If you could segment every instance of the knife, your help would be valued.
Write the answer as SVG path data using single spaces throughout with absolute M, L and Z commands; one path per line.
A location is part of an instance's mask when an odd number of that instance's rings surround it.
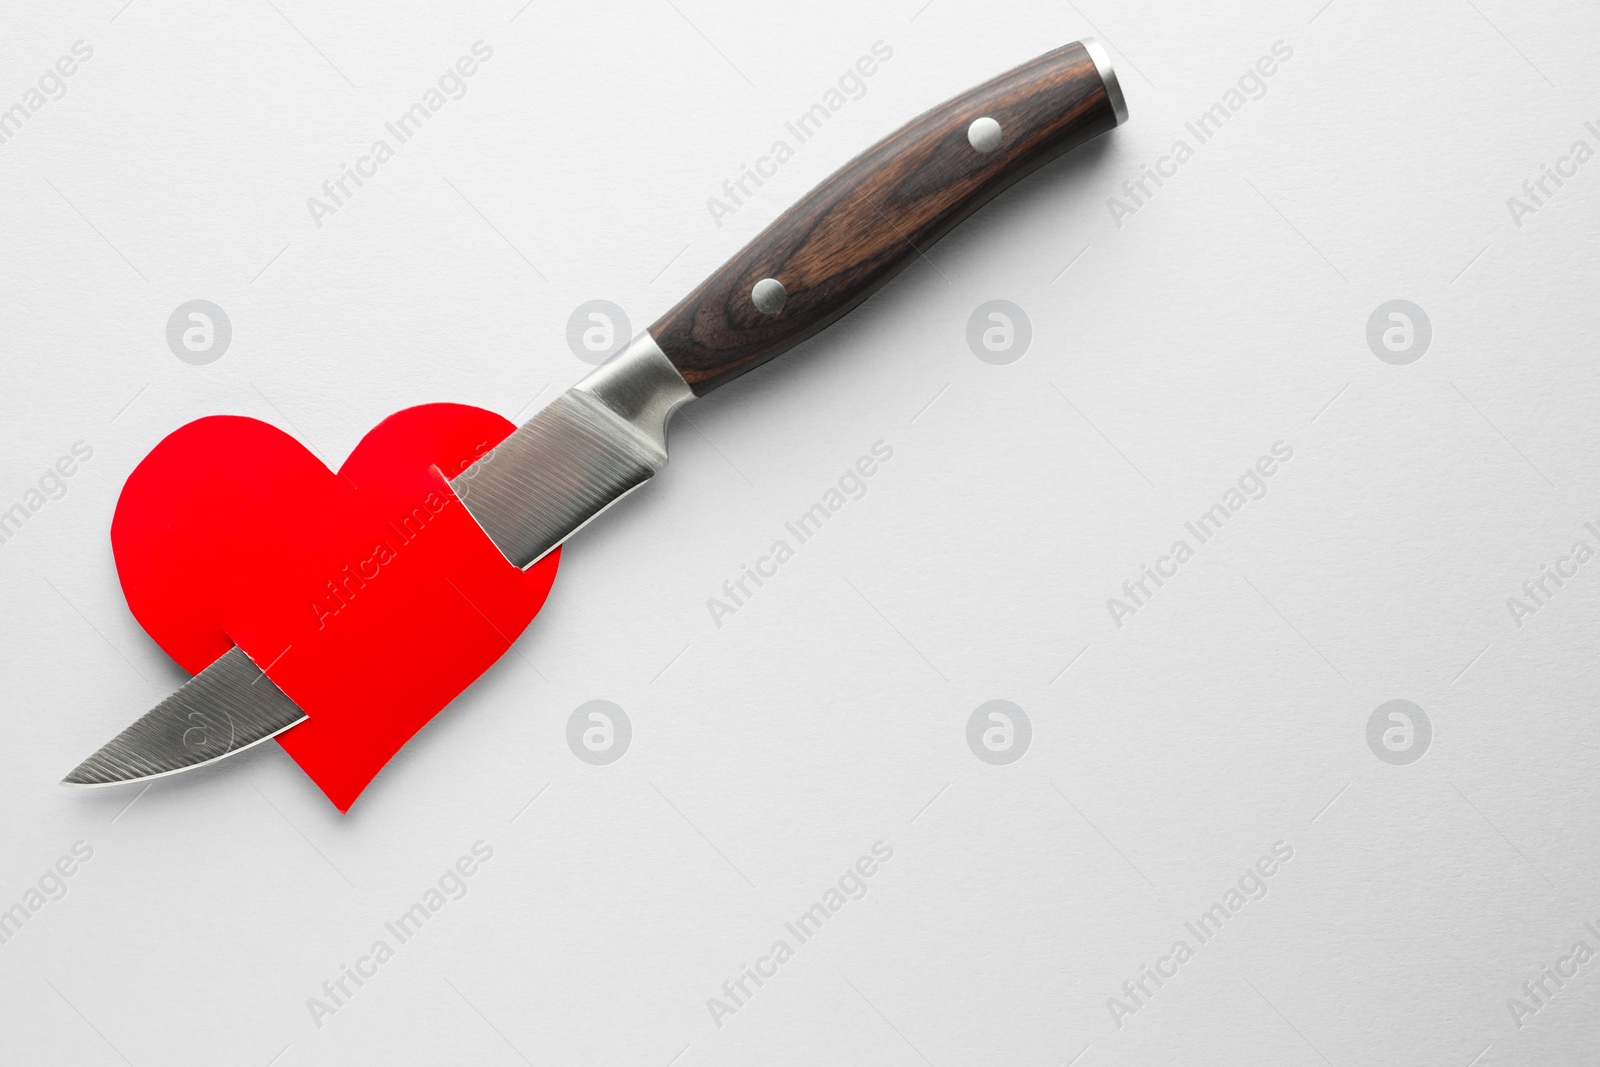
M 511 563 L 525 570 L 667 464 L 667 425 L 676 409 L 796 346 L 856 307 L 968 215 L 1040 165 L 1128 120 L 1126 104 L 1107 52 L 1094 38 L 1086 38 L 1038 57 L 925 113 L 854 158 L 799 201 L 622 351 L 532 417 L 448 484 L 485 533 Z M 206 765 L 266 740 L 308 718 L 237 646 L 220 657 L 73 770 L 62 784 L 103 785 L 145 780 Z

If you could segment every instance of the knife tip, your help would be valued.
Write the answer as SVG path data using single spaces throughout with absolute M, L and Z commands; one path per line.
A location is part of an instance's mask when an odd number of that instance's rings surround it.
M 79 769 L 76 769 L 60 781 L 59 785 L 67 787 L 82 787 L 111 784 L 103 781 L 94 781 L 82 776 Z
M 95 766 L 96 760 L 92 757 L 74 769 L 59 782 L 60 786 L 79 788 L 115 785 L 137 779 L 127 779 L 107 774 L 104 768 Z

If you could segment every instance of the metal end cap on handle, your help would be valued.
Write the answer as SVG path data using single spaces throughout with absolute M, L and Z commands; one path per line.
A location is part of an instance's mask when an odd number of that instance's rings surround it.
M 1103 44 L 1094 37 L 1084 37 L 1080 42 L 1094 63 L 1103 83 L 1118 125 L 1126 123 L 1129 117 L 1127 104 L 1109 54 Z

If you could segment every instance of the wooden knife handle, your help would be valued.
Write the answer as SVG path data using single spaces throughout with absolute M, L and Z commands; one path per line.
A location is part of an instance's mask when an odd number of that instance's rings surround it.
M 858 305 L 965 217 L 1025 175 L 1064 152 L 1114 127 L 1127 116 L 1120 88 L 1103 49 L 1090 38 L 1042 55 L 923 114 L 856 157 L 787 211 L 650 328 L 649 334 L 699 396 L 806 340 Z

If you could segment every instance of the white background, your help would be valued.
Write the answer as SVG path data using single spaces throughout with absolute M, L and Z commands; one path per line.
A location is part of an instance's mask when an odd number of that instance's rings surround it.
M 79 839 L 94 855 L 0 952 L 0 1061 L 90 1064 L 1081 1064 L 1579 1064 L 1599 1037 L 1600 959 L 1518 1028 L 1506 1001 L 1600 922 L 1594 638 L 1600 619 L 1600 564 L 1590 564 L 1519 628 L 1505 602 L 1600 520 L 1593 236 L 1600 214 L 1600 160 L 1589 163 L 1519 228 L 1505 202 L 1600 121 L 1600 10 L 1488 0 L 1184 3 L 896 1 L 379 4 L 12 3 L 0 19 L 0 107 L 82 39 L 95 56 L 0 151 L 0 509 L 80 439 L 95 455 L 0 551 L 0 909 L 15 903 Z M 830 170 L 922 109 L 1041 52 L 1095 32 L 1111 45 L 1133 121 L 989 206 L 833 331 L 688 409 L 666 473 L 569 546 L 550 602 L 516 648 L 409 745 L 344 817 L 274 744 L 152 787 L 70 792 L 58 777 L 184 679 L 126 611 L 108 547 L 121 481 L 158 439 L 191 418 L 231 411 L 278 424 L 335 464 L 388 412 L 447 399 L 523 416 L 589 370 L 566 346 L 567 316 L 587 299 L 615 300 L 641 329 Z M 1269 487 L 1119 629 L 1105 603 L 1278 440 L 1295 450 Z M 479 39 L 495 50 L 468 87 L 319 229 L 304 204 Z M 894 459 L 738 613 L 715 626 L 705 604 L 878 439 Z M 307 1003 L 479 839 L 495 852 L 456 900 L 319 1027 Z M 1280 39 L 1294 49 L 1268 86 L 1119 229 L 1106 203 Z M 893 59 L 721 228 L 704 204 L 880 39 Z M 1278 840 L 1295 858 L 1136 1014 L 1114 1023 L 1107 1003 Z M 715 1024 L 706 1004 L 878 840 L 894 858 L 739 1011 Z M 632 749 L 610 767 L 583 764 L 565 744 L 567 716 L 594 697 L 615 701 L 633 721 Z M 1431 348 L 1407 367 L 1380 362 L 1365 341 L 1368 315 L 1394 298 L 1417 302 L 1433 323 Z M 1368 716 L 1395 697 L 1425 708 L 1435 736 L 1420 762 L 1392 767 L 1367 747 Z M 181 363 L 165 342 L 168 314 L 194 297 L 223 306 L 235 336 L 214 364 Z M 967 316 L 994 297 L 1026 309 L 1034 340 L 1012 365 L 981 363 L 966 345 Z M 1026 710 L 1032 747 L 1009 767 L 981 763 L 965 742 L 969 714 L 996 697 Z

